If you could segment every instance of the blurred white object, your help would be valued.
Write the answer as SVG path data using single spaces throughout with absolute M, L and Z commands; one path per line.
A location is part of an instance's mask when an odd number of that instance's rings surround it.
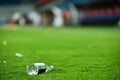
M 22 14 L 22 13 L 19 12 L 15 12 L 12 17 L 12 21 L 13 20 L 15 24 L 24 25 L 25 25 L 25 20 Z
M 25 25 L 25 19 L 22 17 L 19 22 L 20 25 L 23 26 Z
M 74 5 L 75 4 L 70 3 L 69 5 L 69 9 L 71 13 L 72 23 L 73 25 L 77 25 L 79 22 L 79 13 L 77 9 Z
M 64 20 L 62 14 L 62 10 L 56 7 L 54 7 L 53 6 L 52 11 L 55 17 L 54 18 L 53 22 L 53 26 L 58 27 L 62 27 L 64 23 Z
M 6 64 L 6 61 L 3 61 L 4 64 Z
M 53 66 L 48 66 L 44 63 L 33 63 L 29 65 L 27 65 L 27 74 L 30 75 L 36 75 L 41 73 L 48 72 L 48 71 L 53 69 L 55 67 Z
M 13 21 L 17 21 L 17 20 L 21 19 L 22 15 L 20 12 L 15 12 L 12 17 Z
M 32 21 L 34 26 L 36 26 L 40 25 L 41 21 L 41 17 L 40 14 L 36 13 L 38 12 L 33 11 L 28 13 L 28 18 Z
M 23 55 L 20 53 L 19 53 L 14 54 L 18 57 L 22 57 Z

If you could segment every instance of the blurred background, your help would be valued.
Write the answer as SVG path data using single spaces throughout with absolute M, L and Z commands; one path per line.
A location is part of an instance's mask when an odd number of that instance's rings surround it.
M 44 26 L 51 26 L 60 27 L 70 25 L 91 25 L 116 25 L 120 26 L 120 0 L 0 0 L 0 25 L 23 25 L 21 26 L 29 25 L 41 27 Z

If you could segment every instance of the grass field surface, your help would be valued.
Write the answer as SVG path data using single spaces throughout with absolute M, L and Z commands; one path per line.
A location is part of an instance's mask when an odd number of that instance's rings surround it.
M 60 29 L 54 28 L 4 28 L 0 28 L 0 80 L 120 80 L 120 28 L 58 28 Z M 27 75 L 26 70 L 26 66 L 29 64 L 34 63 L 37 62 L 43 62 L 47 64 L 48 65 L 53 65 L 54 67 L 55 68 L 47 73 L 44 73 L 39 75 L 31 76 Z M 20 57 L 15 56 L 16 53 L 20 53 L 24 55 Z M 4 44 L 3 41 L 7 41 Z

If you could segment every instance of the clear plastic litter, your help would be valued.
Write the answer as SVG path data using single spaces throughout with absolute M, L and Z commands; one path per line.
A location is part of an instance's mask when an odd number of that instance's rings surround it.
M 14 54 L 18 57 L 22 57 L 23 55 L 20 53 L 19 53 Z
M 53 66 L 49 66 L 44 63 L 33 63 L 29 65 L 27 65 L 27 74 L 30 75 L 36 75 L 47 72 L 50 70 L 51 70 L 55 67 Z

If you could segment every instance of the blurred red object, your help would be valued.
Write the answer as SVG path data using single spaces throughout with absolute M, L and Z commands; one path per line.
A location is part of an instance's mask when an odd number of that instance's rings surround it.
M 115 13 L 120 15 L 120 8 L 116 6 L 113 8 L 115 9 Z
M 6 22 L 6 25 L 9 27 L 13 27 L 14 25 L 14 23 L 11 18 L 8 18 Z
M 107 13 L 108 15 L 112 15 L 113 14 L 113 10 L 112 9 L 108 7 L 107 9 Z

